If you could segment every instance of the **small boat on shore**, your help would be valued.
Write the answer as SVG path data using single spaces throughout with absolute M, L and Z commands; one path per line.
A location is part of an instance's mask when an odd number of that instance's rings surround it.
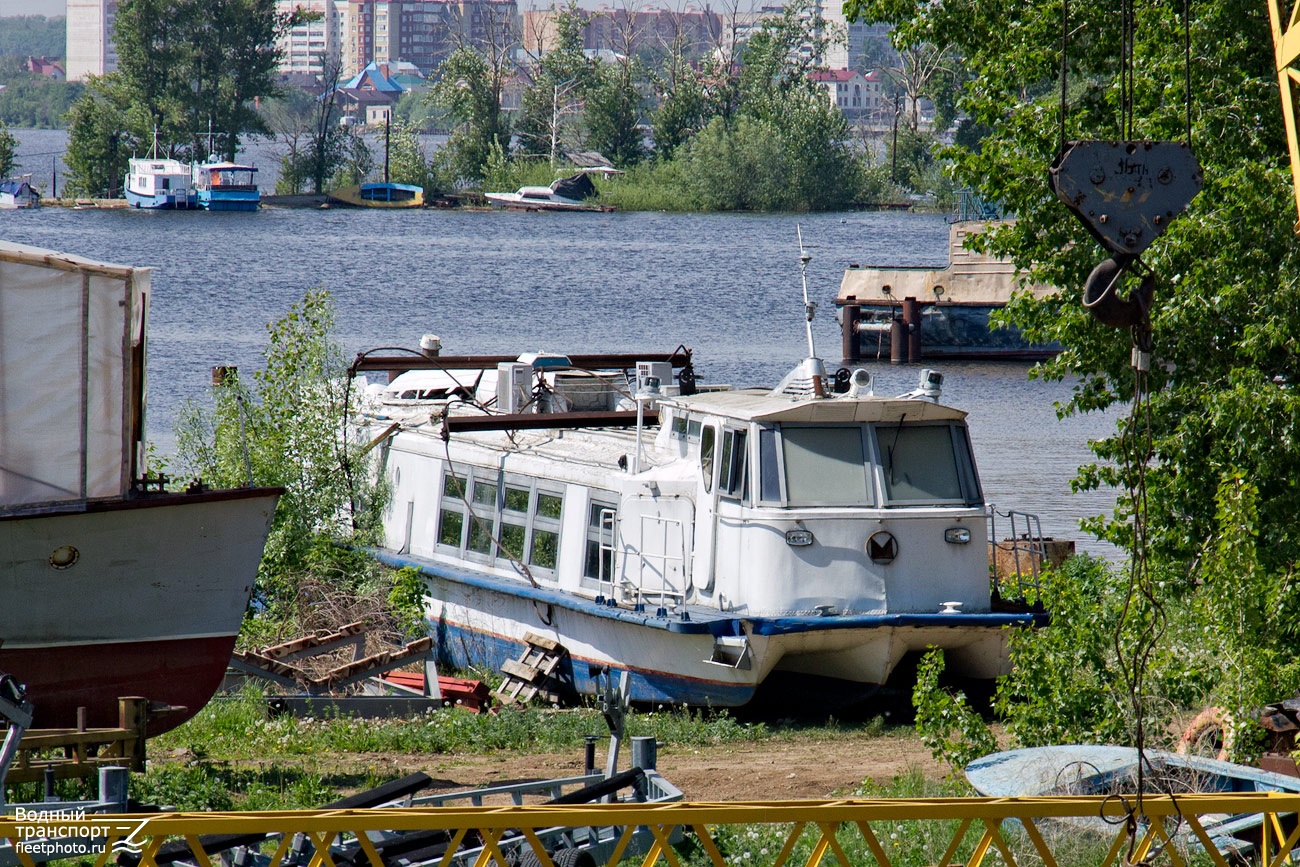
M 567 178 L 558 179 L 549 186 L 526 186 L 513 193 L 497 192 L 483 194 L 490 204 L 507 209 L 538 211 L 548 210 L 559 211 L 609 211 L 614 209 L 588 201 L 597 191 L 587 172 L 580 172 Z
M 828 377 L 817 358 L 806 359 L 775 389 L 698 388 L 690 351 L 631 355 L 359 356 L 354 370 L 407 371 L 369 389 L 360 435 L 376 445 L 392 495 L 377 556 L 386 563 L 419 569 L 427 586 L 427 622 L 443 665 L 499 667 L 537 645 L 561 648 L 555 677 L 565 691 L 593 695 L 605 670 L 629 671 L 632 700 L 716 707 L 744 706 L 764 691 L 793 706 L 845 706 L 872 695 L 909 653 L 945 647 L 950 671 L 985 680 L 1007 671 L 1007 628 L 1041 625 L 1045 615 L 1015 601 L 1022 593 L 1008 582 L 991 591 L 987 512 L 962 411 L 938 403 L 940 376 L 927 370 L 919 390 L 899 397 L 875 396 L 865 369 Z
M 256 211 L 260 204 L 260 192 L 255 180 L 257 167 L 209 158 L 207 162 L 193 164 L 193 182 L 199 207 L 211 211 Z
M 263 488 L 169 491 L 146 465 L 145 406 L 150 269 L 105 264 L 54 251 L 0 242 L 0 505 L 0 548 L 4 579 L 0 584 L 0 670 L 25 685 L 37 728 L 113 727 L 119 725 L 118 698 L 143 696 L 156 712 L 147 725 L 150 736 L 166 731 L 196 714 L 219 688 L 249 601 L 280 489 Z M 58 383 L 58 399 L 52 399 L 51 382 Z
M 968 782 L 983 796 L 1001 798 L 1080 795 L 1130 796 L 1139 793 L 1176 795 L 1197 793 L 1214 794 L 1268 792 L 1300 793 L 1300 778 L 1210 758 L 1147 749 L 1140 755 L 1135 748 L 1104 745 L 1053 745 L 992 753 L 969 764 L 965 772 Z M 1221 853 L 1246 856 L 1258 841 L 1262 814 L 1222 814 L 1213 822 L 1202 820 L 1205 832 Z M 1079 817 L 1065 821 L 1094 830 L 1114 832 L 1114 825 L 1099 817 Z
M 20 178 L 12 178 L 0 180 L 0 209 L 25 209 L 37 207 L 40 201 L 40 195 L 30 184 L 30 175 L 26 175 Z
M 424 191 L 422 186 L 390 182 L 374 182 L 330 191 L 327 197 L 330 203 L 359 207 L 386 208 L 418 208 L 424 206 Z

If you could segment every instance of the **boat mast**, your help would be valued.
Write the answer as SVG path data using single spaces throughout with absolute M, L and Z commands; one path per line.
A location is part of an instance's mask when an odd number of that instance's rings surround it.
M 385 113 L 385 151 L 384 174 L 383 180 L 385 184 L 389 184 L 389 158 L 390 136 L 390 122 L 391 110 Z
M 818 357 L 815 350 L 813 333 L 811 325 L 816 311 L 816 303 L 809 300 L 806 276 L 806 268 L 812 257 L 806 251 L 802 242 L 801 227 L 797 225 L 796 229 L 800 250 L 800 264 L 803 298 L 806 321 L 806 334 L 808 346 L 808 358 L 814 358 Z

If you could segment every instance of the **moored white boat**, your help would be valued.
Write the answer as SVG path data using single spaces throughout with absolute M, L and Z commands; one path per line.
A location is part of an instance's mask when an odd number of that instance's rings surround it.
M 139 209 L 160 210 L 193 209 L 197 206 L 197 195 L 194 189 L 192 168 L 190 164 L 159 155 L 157 134 L 148 157 L 130 159 L 124 182 L 125 197 L 130 207 Z
M 108 265 L 53 251 L 0 243 L 0 462 L 0 612 L 0 669 L 24 684 L 35 707 L 34 727 L 76 727 L 80 707 L 90 727 L 118 725 L 118 697 L 143 696 L 156 708 L 175 708 L 149 722 L 151 735 L 173 727 L 199 711 L 220 684 L 251 593 L 279 489 L 165 492 L 157 479 L 146 479 L 144 402 L 150 269 Z
M 490 204 L 508 209 L 519 210 L 594 211 L 608 211 L 613 209 L 587 200 L 597 192 L 588 174 L 579 173 L 567 178 L 558 179 L 549 186 L 525 186 L 514 192 L 490 192 L 483 194 Z
M 381 434 L 381 465 L 393 489 L 380 558 L 420 569 L 428 586 L 428 622 L 443 662 L 493 666 L 520 655 L 528 632 L 554 640 L 569 651 L 563 676 L 577 693 L 594 693 L 602 667 L 630 671 L 633 701 L 744 706 L 763 688 L 797 690 L 829 706 L 872 694 L 907 654 L 943 646 L 952 670 L 981 679 L 1005 672 L 1007 628 L 1040 623 L 1041 614 L 990 593 L 986 511 L 962 411 L 937 404 L 931 387 L 897 398 L 874 397 L 866 370 L 830 380 L 817 359 L 808 359 L 775 390 L 696 390 L 690 352 L 655 356 L 393 357 L 358 359 L 358 370 L 410 369 L 382 388 L 372 388 L 366 434 Z

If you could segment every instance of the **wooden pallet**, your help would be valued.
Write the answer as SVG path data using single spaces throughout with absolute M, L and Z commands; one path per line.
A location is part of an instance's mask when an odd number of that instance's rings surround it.
M 8 784 L 35 782 L 44 780 L 48 771 L 57 779 L 93 777 L 104 766 L 121 766 L 140 772 L 145 771 L 147 726 L 149 702 L 139 697 L 119 698 L 119 728 L 87 728 L 83 724 L 73 729 L 30 729 L 23 733 L 15 760 L 4 780 Z
M 506 660 L 500 668 L 506 679 L 495 693 L 500 701 L 507 703 L 525 703 L 537 698 L 553 704 L 559 704 L 561 696 L 554 681 L 556 670 L 568 655 L 567 649 L 554 640 L 531 633 L 525 633 L 526 648 L 517 660 Z

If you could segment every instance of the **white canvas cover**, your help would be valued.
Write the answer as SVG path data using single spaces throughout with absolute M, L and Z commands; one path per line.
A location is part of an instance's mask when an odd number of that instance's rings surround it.
M 122 497 L 129 488 L 138 463 L 143 433 L 145 326 L 151 269 L 108 265 L 57 252 L 0 242 L 0 513 L 62 503 Z

